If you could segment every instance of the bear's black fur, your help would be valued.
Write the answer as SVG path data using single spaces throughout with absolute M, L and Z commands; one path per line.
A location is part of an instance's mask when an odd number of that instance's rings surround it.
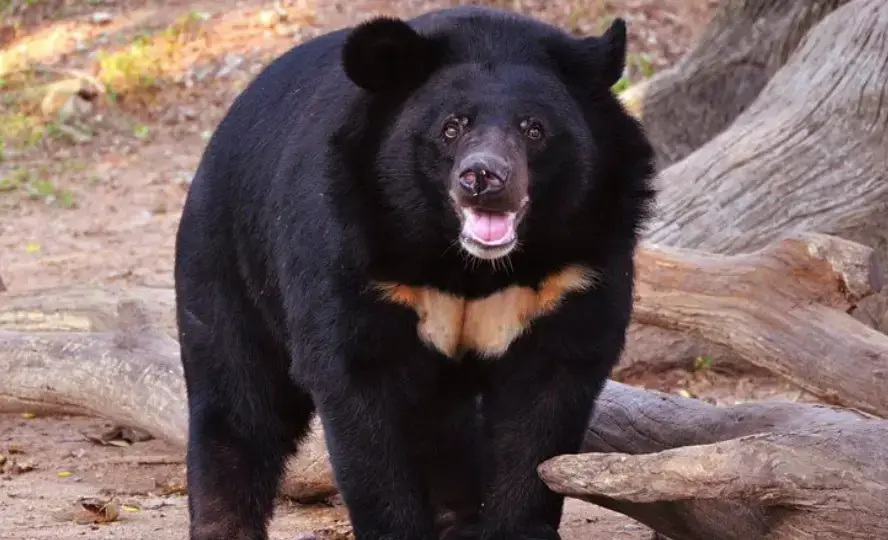
M 633 253 L 652 198 L 653 154 L 640 126 L 626 114 L 609 90 L 624 68 L 626 28 L 620 19 L 601 37 L 576 38 L 540 22 L 514 14 L 477 8 L 459 8 L 427 14 L 409 21 L 380 18 L 307 41 L 272 62 L 236 100 L 210 140 L 188 194 L 177 238 L 175 277 L 181 354 L 187 382 L 190 423 L 187 459 L 192 540 L 263 540 L 286 457 L 295 451 L 315 411 L 322 420 L 336 478 L 358 540 L 499 539 L 556 539 L 563 501 L 538 479 L 536 466 L 550 456 L 578 451 L 593 403 L 623 347 L 633 299 Z M 572 265 L 594 272 L 594 286 L 565 294 L 558 307 L 539 316 L 494 359 L 470 347 L 451 359 L 417 334 L 418 312 L 385 299 L 376 284 L 393 284 L 462 302 L 485 299 L 516 284 L 537 291 L 546 278 Z M 446 510 L 455 518 L 442 533 L 434 517 Z

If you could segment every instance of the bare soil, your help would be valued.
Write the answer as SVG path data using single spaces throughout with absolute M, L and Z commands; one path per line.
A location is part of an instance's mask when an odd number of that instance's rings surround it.
M 175 227 L 190 179 L 210 132 L 236 94 L 265 63 L 303 38 L 380 13 L 407 15 L 460 2 L 443 0 L 276 2 L 221 0 L 36 0 L 9 3 L 1 0 L 0 54 L 26 50 L 28 64 L 59 72 L 65 67 L 96 75 L 102 52 L 122 51 L 143 34 L 160 32 L 185 19 L 199 21 L 197 30 L 177 39 L 175 52 L 165 59 L 151 91 L 123 93 L 116 102 L 99 98 L 79 121 L 79 142 L 48 136 L 24 142 L 7 135 L 0 151 L 0 275 L 8 290 L 18 291 L 70 284 L 122 284 L 171 286 Z M 111 427 L 100 419 L 77 417 L 36 417 L 2 414 L 0 423 L 0 493 L 0 538 L 13 540 L 88 538 L 96 539 L 167 540 L 186 538 L 187 524 L 183 453 L 155 439 L 122 447 L 99 445 L 82 434 L 97 434 Z M 598 32 L 612 15 L 628 19 L 635 80 L 647 70 L 668 66 L 684 52 L 705 21 L 712 2 L 681 0 L 620 0 L 492 1 L 487 4 L 530 12 L 579 32 Z M 669 391 L 682 390 L 717 401 L 779 397 L 799 400 L 805 396 L 772 381 L 731 379 L 711 371 L 678 374 L 631 382 Z M 650 538 L 650 531 L 627 518 L 582 502 L 569 501 L 563 525 L 565 539 L 641 540 Z M 272 538 L 295 540 L 300 532 L 315 531 L 321 538 L 347 538 L 348 524 L 343 508 L 336 504 L 307 507 L 281 501 L 272 528 Z M 81 498 L 109 499 L 120 512 L 110 523 L 83 523 Z M 13 114 L 11 104 L 2 102 L 0 113 Z

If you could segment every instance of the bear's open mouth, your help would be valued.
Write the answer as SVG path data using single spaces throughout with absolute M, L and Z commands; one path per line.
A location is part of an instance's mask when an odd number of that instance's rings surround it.
M 517 228 L 526 206 L 526 202 L 516 211 L 496 211 L 460 205 L 458 209 L 461 214 L 462 227 L 460 237 L 460 242 L 463 248 L 472 255 L 484 259 L 495 259 L 508 255 L 518 243 Z
M 462 207 L 463 219 L 462 235 L 475 242 L 487 247 L 501 247 L 515 240 L 515 224 L 517 212 L 495 212 Z

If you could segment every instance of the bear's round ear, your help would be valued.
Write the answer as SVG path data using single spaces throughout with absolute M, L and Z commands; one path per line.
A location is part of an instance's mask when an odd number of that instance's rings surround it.
M 624 70 L 627 51 L 627 32 L 625 20 L 617 17 L 601 36 L 575 38 L 573 50 L 562 55 L 556 55 L 558 62 L 566 76 L 583 81 L 583 85 L 591 83 L 609 88 L 621 78 Z
M 624 20 L 620 18 L 616 18 L 611 25 L 598 40 L 598 46 L 601 52 L 601 57 L 602 64 L 601 75 L 607 85 L 611 86 L 617 82 L 622 76 L 624 70 L 627 51 L 627 33 L 626 24 Z
M 378 17 L 357 25 L 348 36 L 342 50 L 342 63 L 344 71 L 351 81 L 363 89 L 376 93 L 411 90 L 420 85 L 437 68 L 437 57 L 433 41 L 420 35 L 402 20 L 388 17 Z

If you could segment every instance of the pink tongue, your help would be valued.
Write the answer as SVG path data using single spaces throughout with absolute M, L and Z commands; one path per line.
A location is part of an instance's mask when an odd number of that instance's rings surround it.
M 509 217 L 505 214 L 495 214 L 487 212 L 470 212 L 466 224 L 469 233 L 478 240 L 486 242 L 497 242 L 502 240 L 509 234 L 511 226 Z

